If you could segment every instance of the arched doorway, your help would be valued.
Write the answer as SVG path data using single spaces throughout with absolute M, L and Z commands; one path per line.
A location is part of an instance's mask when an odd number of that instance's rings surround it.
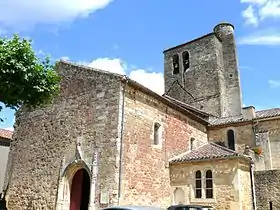
M 75 174 L 72 180 L 70 196 L 70 210 L 88 210 L 89 201 L 90 195 L 90 178 L 88 172 L 84 169 L 79 169 Z
M 185 202 L 185 194 L 183 189 L 181 188 L 176 188 L 174 192 L 174 201 L 175 205 L 184 204 Z

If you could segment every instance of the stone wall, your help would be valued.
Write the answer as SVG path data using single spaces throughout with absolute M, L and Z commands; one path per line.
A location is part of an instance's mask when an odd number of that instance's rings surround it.
M 241 115 L 241 106 L 242 106 L 240 82 L 238 69 L 236 50 L 233 25 L 226 23 L 216 25 L 213 32 L 188 42 L 169 49 L 164 52 L 164 68 L 165 92 L 173 98 L 194 106 L 199 109 L 203 110 L 214 115 L 223 117 Z M 179 72 L 175 74 L 172 73 L 174 68 L 173 61 L 174 56 L 179 55 Z M 189 68 L 185 69 L 184 55 L 187 51 L 189 55 Z
M 126 91 L 125 104 L 124 146 L 123 162 L 122 189 L 122 204 L 145 205 L 153 205 L 166 207 L 171 204 L 172 196 L 170 189 L 169 164 L 168 159 L 176 155 L 180 154 L 189 150 L 190 146 L 190 139 L 195 137 L 194 146 L 195 147 L 207 142 L 207 136 L 205 126 L 193 120 L 163 103 L 144 93 L 129 86 Z M 155 122 L 159 122 L 161 126 L 160 135 L 160 140 L 158 145 L 153 145 L 153 127 Z
M 246 210 L 251 210 L 253 206 L 252 188 L 251 181 L 250 170 L 250 166 L 248 162 L 244 163 L 244 162 L 240 163 L 239 164 L 239 178 L 240 182 L 239 183 L 240 201 L 242 208 L 239 209 Z
M 223 66 L 222 59 L 222 46 L 214 34 L 210 34 L 192 41 L 186 44 L 170 50 L 164 53 L 164 66 L 165 92 L 168 91 L 168 95 L 176 99 L 196 107 L 217 116 L 221 116 L 222 104 L 220 93 L 220 81 L 223 80 L 223 74 L 222 70 Z M 176 54 L 178 54 L 180 58 L 180 74 L 173 74 L 172 57 Z M 190 53 L 190 59 L 189 61 L 190 65 L 189 69 L 184 72 L 183 68 L 182 53 L 186 51 Z M 177 80 L 184 90 L 173 82 Z
M 260 121 L 258 125 L 258 129 L 261 131 L 268 131 L 269 135 L 269 143 L 270 143 L 269 147 L 271 155 L 270 154 L 266 154 L 270 156 L 271 156 L 271 161 L 272 169 L 280 169 L 280 152 L 279 154 L 280 148 L 280 120 L 278 119 L 272 119 L 270 120 Z
M 280 187 L 279 182 L 280 184 L 280 171 L 278 170 L 269 170 L 267 171 L 260 171 L 254 172 L 255 188 L 256 196 L 257 208 L 262 210 L 263 209 L 270 209 L 270 202 L 272 202 L 273 210 L 275 210 L 280 209 L 280 200 L 279 202 Z
M 227 132 L 230 128 L 234 131 L 235 137 L 235 145 L 236 151 L 243 153 L 245 149 L 245 145 L 249 145 L 250 147 L 254 147 L 255 144 L 254 140 L 254 136 L 251 123 L 248 123 L 244 124 L 240 124 L 230 125 L 227 127 L 210 127 L 208 131 L 208 137 L 209 141 L 214 142 L 224 142 L 225 145 L 227 145 Z
M 220 86 L 220 88 L 225 89 L 225 96 L 221 99 L 226 101 L 225 108 L 223 116 L 236 116 L 241 114 L 242 110 L 242 101 L 239 71 L 238 68 L 238 64 L 237 53 L 234 35 L 234 26 L 228 23 L 222 23 L 214 26 L 214 31 L 216 35 L 222 44 L 223 60 L 224 68 L 223 67 L 224 73 L 224 80 L 225 86 Z
M 251 189 L 250 178 L 249 163 L 242 160 L 234 159 L 230 159 L 228 160 L 213 160 L 189 163 L 181 164 L 175 164 L 170 167 L 171 179 L 172 190 L 174 193 L 176 189 L 181 188 L 184 192 L 184 203 L 191 204 L 209 205 L 213 206 L 217 210 L 235 210 L 239 209 L 246 210 L 252 210 L 252 202 Z M 206 170 L 212 170 L 213 174 L 213 183 L 214 199 L 206 199 L 204 196 L 200 199 L 195 198 L 194 189 L 195 177 L 195 173 L 197 170 L 201 170 L 204 178 Z M 205 194 L 204 189 L 202 194 Z
M 29 112 L 18 113 L 16 120 L 16 127 L 11 146 L 8 171 L 5 181 L 9 181 L 7 198 L 9 210 L 21 210 L 42 209 L 49 210 L 54 209 L 57 201 L 57 195 L 60 194 L 58 187 L 61 177 L 68 165 L 74 162 L 77 144 L 79 144 L 81 158 L 83 159 L 88 169 L 91 170 L 93 155 L 97 150 L 100 157 L 98 165 L 98 183 L 96 191 L 91 193 L 97 197 L 91 198 L 91 202 L 97 201 L 97 207 L 99 202 L 101 188 L 106 190 L 110 195 L 112 202 L 116 202 L 118 186 L 118 182 L 116 182 L 118 175 L 118 166 L 117 158 L 119 155 L 119 133 L 118 129 L 119 119 L 119 111 L 120 83 L 118 78 L 114 75 L 90 69 L 83 68 L 76 65 L 60 62 L 59 67 L 59 71 L 62 76 L 60 96 L 54 100 L 52 105 Z M 66 206 L 69 199 L 69 192 L 65 198 Z M 67 180 L 69 184 L 71 187 L 71 180 Z M 64 186 L 59 187 L 63 190 Z
M 209 141 L 216 142 L 224 142 L 227 146 L 227 132 L 230 128 L 234 131 L 235 135 L 236 151 L 243 153 L 246 145 L 248 145 L 253 149 L 256 145 L 256 141 L 255 143 L 256 138 L 254 137 L 255 133 L 254 134 L 252 122 L 246 122 L 242 123 L 236 124 L 211 127 L 208 130 L 208 137 Z M 263 155 L 265 163 L 265 169 L 280 169 L 280 156 L 279 152 L 280 148 L 280 119 L 270 119 L 268 120 L 259 120 L 256 128 L 258 133 L 263 131 L 268 132 L 268 142 L 262 145 L 263 151 Z M 258 135 L 262 135 L 261 133 Z

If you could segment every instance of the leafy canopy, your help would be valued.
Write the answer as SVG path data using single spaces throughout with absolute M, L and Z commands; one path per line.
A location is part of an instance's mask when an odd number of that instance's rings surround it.
M 20 106 L 24 105 L 28 107 L 37 107 L 37 106 L 49 103 L 58 92 L 59 88 L 59 77 L 50 61 L 49 56 L 42 59 L 37 57 L 31 45 L 31 41 L 24 38 L 21 39 L 18 35 L 13 35 L 12 38 L 0 38 L 0 101 L 7 107 L 17 110 Z M 2 107 L 0 107 L 1 112 Z

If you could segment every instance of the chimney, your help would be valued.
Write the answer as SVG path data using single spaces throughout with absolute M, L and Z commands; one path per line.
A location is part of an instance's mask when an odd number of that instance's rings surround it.
M 242 110 L 242 114 L 244 118 L 245 119 L 250 120 L 254 118 L 255 118 L 255 107 L 253 106 L 246 106 L 248 107 L 243 107 Z

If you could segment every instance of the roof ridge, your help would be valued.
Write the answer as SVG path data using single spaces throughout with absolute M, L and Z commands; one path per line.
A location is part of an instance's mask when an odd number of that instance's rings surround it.
M 188 152 L 189 153 L 184 153 L 169 160 L 170 163 L 182 162 L 195 161 L 202 161 L 218 159 L 223 159 L 240 158 L 244 158 L 247 160 L 251 159 L 246 155 L 241 153 L 240 153 L 222 146 L 214 142 L 209 142 L 200 146 L 196 149 Z
M 59 62 L 61 63 L 70 65 L 82 68 L 89 70 L 91 70 L 106 74 L 111 75 L 117 76 L 118 77 L 122 77 L 127 75 L 125 74 L 121 74 L 113 72 L 103 69 L 93 67 L 78 63 L 77 63 L 73 61 L 71 61 L 60 59 Z
M 180 157 L 188 154 L 201 148 L 204 146 L 210 145 L 209 144 L 209 142 L 205 143 L 196 148 L 192 150 L 187 151 L 180 154 L 169 159 L 169 161 L 172 161 L 174 159 L 180 158 Z
M 212 117 L 215 119 L 224 119 L 236 117 L 242 117 L 243 119 L 243 115 L 241 114 L 237 115 L 230 116 L 220 117 Z
M 228 152 L 229 152 L 240 155 L 241 154 L 237 152 L 226 147 L 220 145 L 214 142 L 210 142 L 211 145 L 219 148 Z
M 280 107 L 273 107 L 275 108 L 263 109 L 254 111 L 256 112 L 260 112 L 272 110 L 279 110 L 280 108 Z
M 172 161 L 178 158 L 180 158 L 180 157 L 185 155 L 191 152 L 193 150 L 190 150 L 185 152 L 175 156 L 169 159 L 168 161 Z
M 191 105 L 176 99 L 170 96 L 165 93 L 162 95 L 162 96 L 174 101 L 184 106 L 187 106 L 189 108 L 194 109 L 194 111 L 196 111 L 202 114 L 209 116 L 213 116 L 212 114 L 208 113 L 197 108 Z

